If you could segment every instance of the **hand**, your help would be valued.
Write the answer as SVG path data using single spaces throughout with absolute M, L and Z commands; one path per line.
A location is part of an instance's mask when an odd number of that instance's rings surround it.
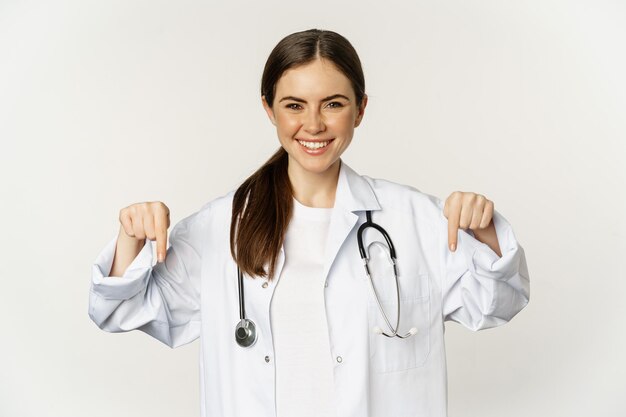
M 127 236 L 140 240 L 148 239 L 157 241 L 157 256 L 158 262 L 164 262 L 166 253 L 167 231 L 170 225 L 169 209 L 163 202 L 143 202 L 134 204 L 124 208 L 120 212 L 119 219 Z
M 480 232 L 492 226 L 492 220 L 494 209 L 494 203 L 482 195 L 471 192 L 465 192 L 455 191 L 446 199 L 443 211 L 444 216 L 448 219 L 448 241 L 450 250 L 455 252 L 456 248 L 458 235 L 458 228 L 467 229 L 474 231 Z

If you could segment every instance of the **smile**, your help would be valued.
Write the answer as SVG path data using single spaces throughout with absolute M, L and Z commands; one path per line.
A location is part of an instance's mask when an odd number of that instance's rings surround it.
M 330 139 L 332 140 L 310 142 L 301 140 L 297 140 L 299 143 L 309 149 L 318 149 L 326 147 L 333 139 Z

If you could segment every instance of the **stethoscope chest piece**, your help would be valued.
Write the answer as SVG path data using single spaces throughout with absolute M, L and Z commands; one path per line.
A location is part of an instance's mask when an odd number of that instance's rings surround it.
M 242 347 L 247 347 L 251 346 L 256 342 L 257 338 L 256 326 L 252 320 L 248 319 L 242 319 L 236 327 L 235 332 L 235 337 L 238 344 Z

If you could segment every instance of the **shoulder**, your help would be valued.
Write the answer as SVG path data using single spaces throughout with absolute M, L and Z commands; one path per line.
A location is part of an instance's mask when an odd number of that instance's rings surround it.
M 231 209 L 233 199 L 236 189 L 232 189 L 226 193 L 217 197 L 201 206 L 199 212 L 208 212 L 212 211 L 214 212 L 218 212 Z
M 362 178 L 366 180 L 374 192 L 380 204 L 383 209 L 398 210 L 406 211 L 410 209 L 414 213 L 427 214 L 433 216 L 438 216 L 443 211 L 443 201 L 435 195 L 424 192 L 411 185 L 404 184 L 381 178 L 374 178 L 367 175 L 362 175 Z
M 380 212 L 376 212 L 374 216 L 378 218 L 382 224 L 388 225 L 389 229 L 399 231 L 401 236 L 404 232 L 412 236 L 418 236 L 422 241 L 421 245 L 438 245 L 445 234 L 447 229 L 447 220 L 443 213 L 444 202 L 436 195 L 422 191 L 415 186 L 380 178 L 375 178 L 365 175 L 361 176 L 371 187 L 381 208 Z
M 195 214 L 203 223 L 222 222 L 226 219 L 230 222 L 232 211 L 232 204 L 234 196 L 236 190 L 234 189 L 207 202 L 201 206 Z
M 203 204 L 192 213 L 181 219 L 176 226 L 180 229 L 204 227 L 209 226 L 212 222 L 221 220 L 226 216 L 230 219 L 233 196 L 234 196 L 235 190 L 231 190 L 225 194 L 219 196 Z

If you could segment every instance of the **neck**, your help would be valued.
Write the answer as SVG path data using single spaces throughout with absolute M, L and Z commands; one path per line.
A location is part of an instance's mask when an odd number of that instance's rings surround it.
M 295 198 L 305 206 L 323 208 L 330 208 L 334 207 L 335 197 L 341 160 L 339 159 L 325 171 L 321 173 L 314 173 L 304 170 L 296 163 L 290 161 L 288 165 L 288 174 L 293 190 Z

